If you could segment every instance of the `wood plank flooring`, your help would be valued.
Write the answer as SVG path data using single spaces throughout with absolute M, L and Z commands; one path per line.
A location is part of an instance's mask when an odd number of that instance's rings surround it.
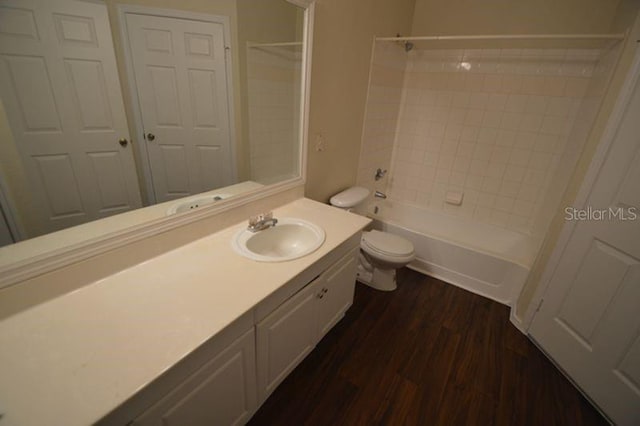
M 355 302 L 345 317 L 279 387 L 252 418 L 250 425 L 571 425 L 607 425 L 601 416 L 537 348 L 509 322 L 509 311 L 507 307 L 434 279 L 406 269 L 399 272 L 399 289 L 386 294 L 357 283 Z

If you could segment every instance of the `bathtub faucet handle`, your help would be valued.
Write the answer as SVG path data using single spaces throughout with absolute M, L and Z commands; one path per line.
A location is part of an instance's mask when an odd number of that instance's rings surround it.
M 378 168 L 376 171 L 374 178 L 377 181 L 383 178 L 384 176 L 387 172 L 387 170 L 385 169 Z
M 385 199 L 387 198 L 386 194 L 383 193 L 379 191 L 375 191 L 374 197 L 378 198 Z

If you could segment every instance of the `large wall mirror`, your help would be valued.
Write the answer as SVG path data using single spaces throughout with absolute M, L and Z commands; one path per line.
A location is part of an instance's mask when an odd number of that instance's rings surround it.
M 308 50 L 306 1 L 265 0 L 0 0 L 0 231 L 4 252 L 21 244 L 5 245 L 63 230 L 80 238 L 94 239 L 112 231 L 176 215 L 263 190 L 300 177 L 306 79 L 305 66 Z

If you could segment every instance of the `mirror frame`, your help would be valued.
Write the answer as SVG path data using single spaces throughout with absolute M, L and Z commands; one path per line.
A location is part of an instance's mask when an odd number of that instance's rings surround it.
M 214 204 L 184 213 L 163 217 L 146 222 L 127 226 L 120 230 L 82 240 L 70 241 L 64 230 L 26 240 L 0 248 L 0 254 L 7 255 L 18 243 L 21 249 L 16 256 L 9 255 L 9 261 L 4 265 L 0 265 L 0 290 L 45 273 L 53 271 L 130 244 L 219 214 L 230 210 L 304 185 L 306 181 L 306 163 L 308 144 L 311 68 L 315 0 L 284 0 L 304 9 L 303 55 L 300 104 L 299 151 L 299 173 L 297 177 L 231 197 Z M 48 240 L 47 244 L 56 247 L 42 250 L 37 247 Z

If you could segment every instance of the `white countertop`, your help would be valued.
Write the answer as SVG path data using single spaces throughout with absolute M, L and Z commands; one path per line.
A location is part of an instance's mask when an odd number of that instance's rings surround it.
M 274 217 L 296 217 L 308 220 L 322 227 L 326 233 L 326 241 L 316 252 L 296 260 L 279 263 L 259 263 L 242 257 L 231 249 L 231 237 L 245 225 L 245 221 L 35 307 L 0 322 L 0 414 L 0 426 L 65 424 L 80 425 L 95 422 L 128 399 L 142 388 L 283 285 L 363 228 L 370 220 L 306 199 L 300 199 L 274 210 Z

